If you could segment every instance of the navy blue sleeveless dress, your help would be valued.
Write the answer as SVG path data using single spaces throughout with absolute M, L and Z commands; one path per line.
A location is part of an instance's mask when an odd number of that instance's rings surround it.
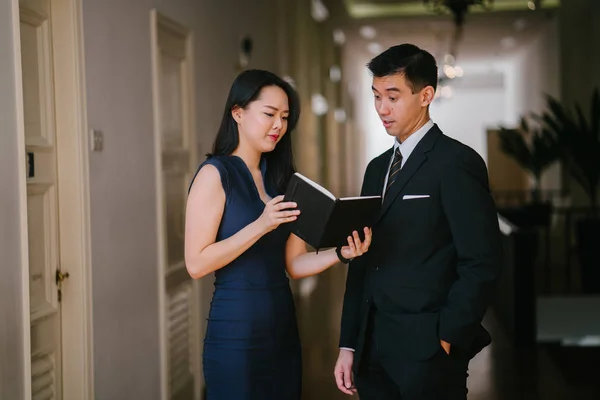
M 203 364 L 208 400 L 299 400 L 301 396 L 301 352 L 294 303 L 285 268 L 285 244 L 290 235 L 289 229 L 284 224 L 267 234 L 231 263 L 215 272 L 215 290 L 212 299 L 204 343 Z M 230 237 L 262 215 L 265 205 L 261 199 L 251 174 L 243 160 L 236 156 L 219 156 L 210 158 L 201 165 L 211 164 L 218 169 L 226 196 L 226 204 L 216 240 L 220 241 Z M 266 187 L 270 198 L 278 194 L 272 188 Z M 263 160 L 261 167 L 264 182 L 266 166 Z

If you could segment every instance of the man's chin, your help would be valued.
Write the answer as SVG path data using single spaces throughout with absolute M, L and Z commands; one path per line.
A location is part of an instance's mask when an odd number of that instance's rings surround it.
M 385 129 L 387 134 L 390 136 L 397 137 L 397 132 L 395 130 L 391 129 Z

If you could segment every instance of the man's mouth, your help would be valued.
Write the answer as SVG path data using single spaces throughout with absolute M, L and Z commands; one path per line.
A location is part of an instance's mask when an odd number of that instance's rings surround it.
M 384 126 L 384 127 L 388 128 L 389 127 L 393 124 L 393 121 L 386 120 L 382 120 L 382 122 Z

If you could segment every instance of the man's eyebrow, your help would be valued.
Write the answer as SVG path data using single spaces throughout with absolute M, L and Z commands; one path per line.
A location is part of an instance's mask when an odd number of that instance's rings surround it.
M 391 87 L 384 90 L 387 92 L 400 92 L 400 89 L 395 87 Z M 376 92 L 378 92 L 378 90 L 374 87 L 372 85 L 372 90 Z

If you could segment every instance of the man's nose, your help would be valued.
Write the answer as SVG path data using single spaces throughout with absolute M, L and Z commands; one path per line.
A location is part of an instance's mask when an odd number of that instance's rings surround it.
M 389 114 L 390 113 L 390 109 L 388 105 L 384 102 L 381 102 L 378 106 L 377 111 L 380 116 L 384 116 Z

